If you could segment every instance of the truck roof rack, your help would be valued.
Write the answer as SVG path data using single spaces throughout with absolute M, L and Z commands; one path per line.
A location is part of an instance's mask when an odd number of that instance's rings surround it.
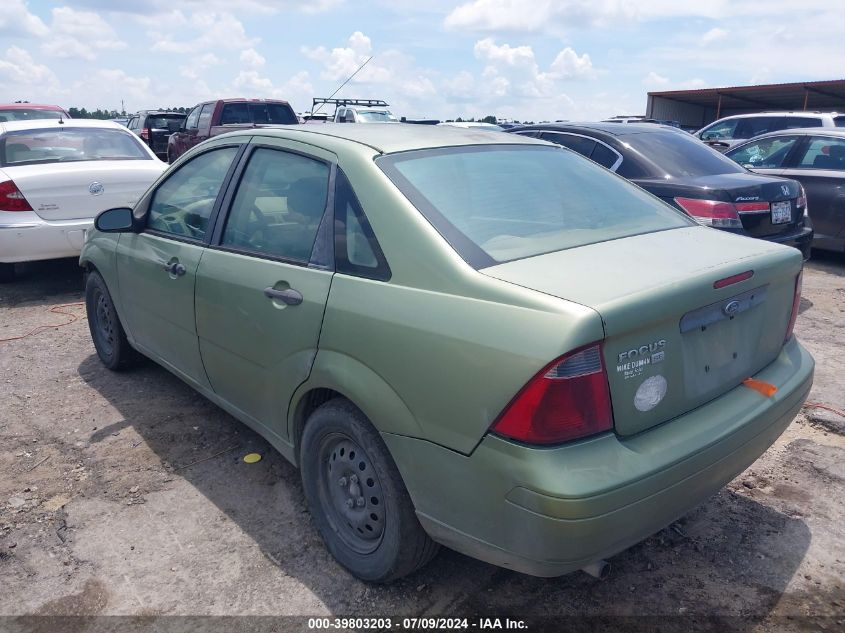
M 373 99 L 359 99 L 337 98 L 313 98 L 312 109 L 313 113 L 317 104 L 331 104 L 336 106 L 369 106 L 386 107 L 390 105 L 383 100 Z

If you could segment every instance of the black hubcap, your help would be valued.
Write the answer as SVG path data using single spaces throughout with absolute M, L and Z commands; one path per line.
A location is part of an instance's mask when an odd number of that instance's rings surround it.
M 353 441 L 345 435 L 333 434 L 323 440 L 320 453 L 320 471 L 323 503 L 335 531 L 350 548 L 361 554 L 370 553 L 378 547 L 384 532 L 385 512 L 382 488 L 369 456 Z
M 101 290 L 97 289 L 94 296 L 95 304 L 96 324 L 96 329 L 103 351 L 106 355 L 110 355 L 114 347 L 115 333 L 114 323 L 111 317 L 111 313 L 109 300 Z

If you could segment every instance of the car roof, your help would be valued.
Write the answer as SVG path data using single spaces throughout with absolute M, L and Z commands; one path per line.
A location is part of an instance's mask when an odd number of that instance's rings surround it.
M 483 145 L 513 145 L 548 144 L 536 139 L 514 135 L 494 134 L 487 130 L 475 128 L 461 128 L 449 126 L 425 125 L 394 123 L 387 125 L 358 125 L 339 123 L 326 123 L 318 126 L 298 125 L 259 128 L 236 132 L 231 135 L 268 136 L 277 136 L 313 144 L 315 135 L 322 135 L 355 143 L 369 147 L 381 153 L 392 153 L 404 151 L 456 146 Z
M 742 143 L 742 145 L 762 139 L 773 137 L 788 136 L 798 136 L 803 135 L 807 136 L 814 135 L 821 135 L 841 138 L 845 138 L 845 128 L 815 127 L 810 128 L 797 128 L 774 131 L 755 136 Z
M 838 112 L 803 111 L 762 111 L 758 112 L 750 113 L 726 116 L 714 121 L 714 123 L 727 119 L 750 118 L 765 116 L 773 116 L 813 118 L 817 118 L 820 116 L 829 116 L 833 117 L 842 115 Z
M 35 119 L 24 121 L 13 121 L 0 123 L 0 133 L 28 130 L 63 127 L 70 128 L 106 128 L 124 130 L 127 129 L 123 126 L 110 120 L 84 119 L 72 119 L 68 118 L 64 123 L 58 123 L 58 119 Z
M 57 105 L 43 104 L 24 103 L 2 104 L 0 102 L 0 108 L 5 109 L 35 109 L 55 111 L 65 112 L 64 108 Z
M 589 130 L 596 131 L 615 136 L 625 136 L 634 134 L 649 133 L 654 133 L 660 131 L 670 131 L 674 133 L 679 132 L 678 128 L 670 126 L 652 123 L 630 123 L 608 122 L 605 121 L 601 122 L 588 122 L 556 123 L 528 125 L 519 130 L 530 130 L 530 129 L 570 131 L 575 130 Z
M 187 116 L 187 114 L 182 112 L 165 110 L 141 110 L 135 113 L 137 115 L 178 115 Z M 126 115 L 129 116 L 135 116 L 133 115 Z

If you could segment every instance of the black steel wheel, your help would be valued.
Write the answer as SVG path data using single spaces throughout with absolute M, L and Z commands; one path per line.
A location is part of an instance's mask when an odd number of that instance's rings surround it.
M 90 333 L 98 356 L 106 367 L 112 370 L 123 369 L 136 359 L 136 354 L 129 344 L 106 285 L 102 277 L 96 270 L 87 275 L 86 284 L 86 310 Z
M 332 555 L 358 578 L 373 582 L 387 582 L 411 573 L 429 561 L 439 548 L 422 529 L 398 470 L 380 436 L 360 410 L 347 400 L 335 399 L 320 406 L 309 418 L 304 429 L 300 450 L 303 485 L 309 508 L 319 531 Z

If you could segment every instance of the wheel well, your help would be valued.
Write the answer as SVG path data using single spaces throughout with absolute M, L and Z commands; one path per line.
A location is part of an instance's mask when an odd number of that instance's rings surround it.
M 312 413 L 323 404 L 335 398 L 341 398 L 348 400 L 343 394 L 328 388 L 318 388 L 310 391 L 303 396 L 298 403 L 295 411 L 294 418 L 293 438 L 295 451 L 295 456 L 298 463 L 300 442 L 306 422 Z

